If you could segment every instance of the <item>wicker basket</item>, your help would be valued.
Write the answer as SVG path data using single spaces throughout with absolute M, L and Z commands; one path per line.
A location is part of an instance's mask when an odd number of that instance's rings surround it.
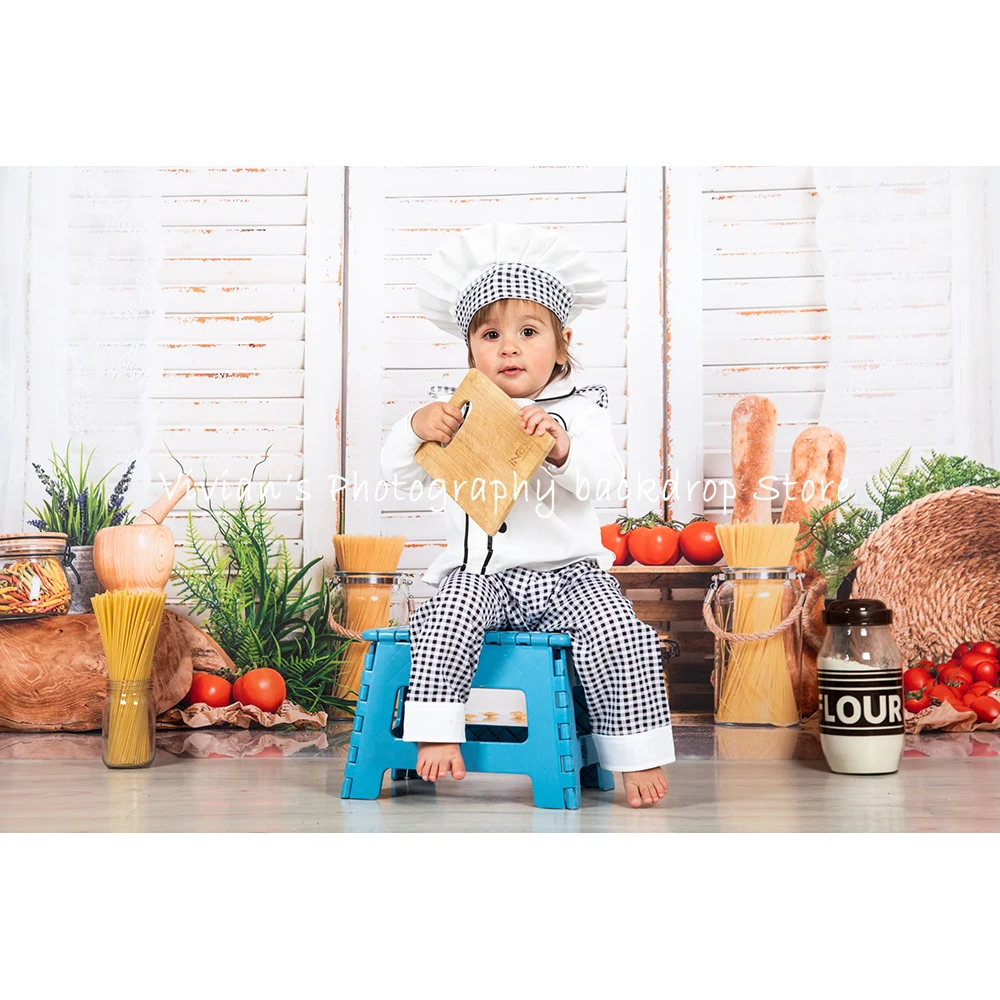
M 965 487 L 927 495 L 906 507 L 874 531 L 859 548 L 857 573 L 851 596 L 883 600 L 894 612 L 893 635 L 907 661 L 925 657 L 942 663 L 962 641 L 1000 640 L 1000 489 Z

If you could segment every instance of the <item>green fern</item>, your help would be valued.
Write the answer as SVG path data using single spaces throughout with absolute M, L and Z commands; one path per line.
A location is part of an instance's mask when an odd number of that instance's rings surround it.
M 247 484 L 240 487 L 235 507 L 216 510 L 209 497 L 208 506 L 196 505 L 211 517 L 217 530 L 218 540 L 208 541 L 200 537 L 190 512 L 185 536 L 191 558 L 174 569 L 183 599 L 195 614 L 207 612 L 206 630 L 237 666 L 234 678 L 260 666 L 270 666 L 283 675 L 289 699 L 311 713 L 323 708 L 352 709 L 352 704 L 332 696 L 349 642 L 332 630 L 328 622 L 336 600 L 325 580 L 316 591 L 311 589 L 310 571 L 322 560 L 318 557 L 297 569 L 292 561 L 284 537 L 277 536 L 263 497 L 255 504 L 248 504 L 247 491 L 260 464 L 256 464 Z
M 851 504 L 854 495 L 812 511 L 805 532 L 798 536 L 799 552 L 816 543 L 811 565 L 828 581 L 828 596 L 835 596 L 842 581 L 856 564 L 857 550 L 875 529 L 916 500 L 933 493 L 966 486 L 1000 487 L 1000 472 L 968 458 L 943 455 L 932 451 L 929 457 L 922 458 L 919 467 L 909 472 L 910 449 L 908 449 L 885 469 L 880 469 L 865 486 L 865 492 L 875 508 Z

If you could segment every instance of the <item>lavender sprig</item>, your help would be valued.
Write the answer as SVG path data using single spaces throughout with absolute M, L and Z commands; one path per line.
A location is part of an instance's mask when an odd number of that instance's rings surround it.
M 38 463 L 32 463 L 35 470 L 43 484 L 48 494 L 56 499 L 58 492 L 58 488 L 51 478 Z

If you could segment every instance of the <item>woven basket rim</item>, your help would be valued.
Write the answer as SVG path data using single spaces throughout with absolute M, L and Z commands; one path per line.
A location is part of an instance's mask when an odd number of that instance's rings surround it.
M 950 500 L 957 496 L 978 496 L 1000 500 L 1000 488 L 976 486 L 964 486 L 929 494 L 914 501 L 888 519 L 871 533 L 859 547 L 856 558 L 856 564 L 860 566 L 872 548 L 877 547 L 880 538 L 886 533 L 889 526 L 899 523 L 916 515 L 924 506 Z

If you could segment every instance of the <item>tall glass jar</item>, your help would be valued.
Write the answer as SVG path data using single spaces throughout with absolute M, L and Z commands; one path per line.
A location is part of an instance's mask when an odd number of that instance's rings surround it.
M 867 774 L 890 773 L 898 770 L 905 743 L 902 679 L 905 662 L 891 632 L 892 612 L 883 602 L 872 599 L 833 600 L 822 612 L 827 629 L 817 660 L 821 746 L 831 770 L 840 773 Z
M 31 619 L 68 613 L 71 601 L 71 591 L 63 566 L 66 550 L 67 534 L 58 532 L 37 532 L 0 535 L 0 622 Z
M 380 573 L 336 571 L 331 574 L 332 596 L 331 619 L 350 632 L 359 634 L 368 629 L 392 627 L 406 627 L 413 608 L 413 599 L 409 590 L 414 578 L 404 572 Z M 349 643 L 341 664 L 335 696 L 350 702 L 355 701 L 364 665 L 364 658 L 371 643 L 359 640 Z M 338 717 L 348 713 L 336 709 L 333 714 Z
M 784 727 L 797 726 L 800 720 L 802 635 L 801 611 L 805 598 L 800 574 L 792 567 L 725 567 L 713 580 L 713 590 L 710 594 L 713 617 L 719 632 L 715 643 L 714 700 L 716 725 Z
M 109 680 L 102 718 L 102 759 L 108 768 L 144 768 L 151 764 L 155 756 L 156 716 L 152 679 L 131 681 L 117 681 Z

